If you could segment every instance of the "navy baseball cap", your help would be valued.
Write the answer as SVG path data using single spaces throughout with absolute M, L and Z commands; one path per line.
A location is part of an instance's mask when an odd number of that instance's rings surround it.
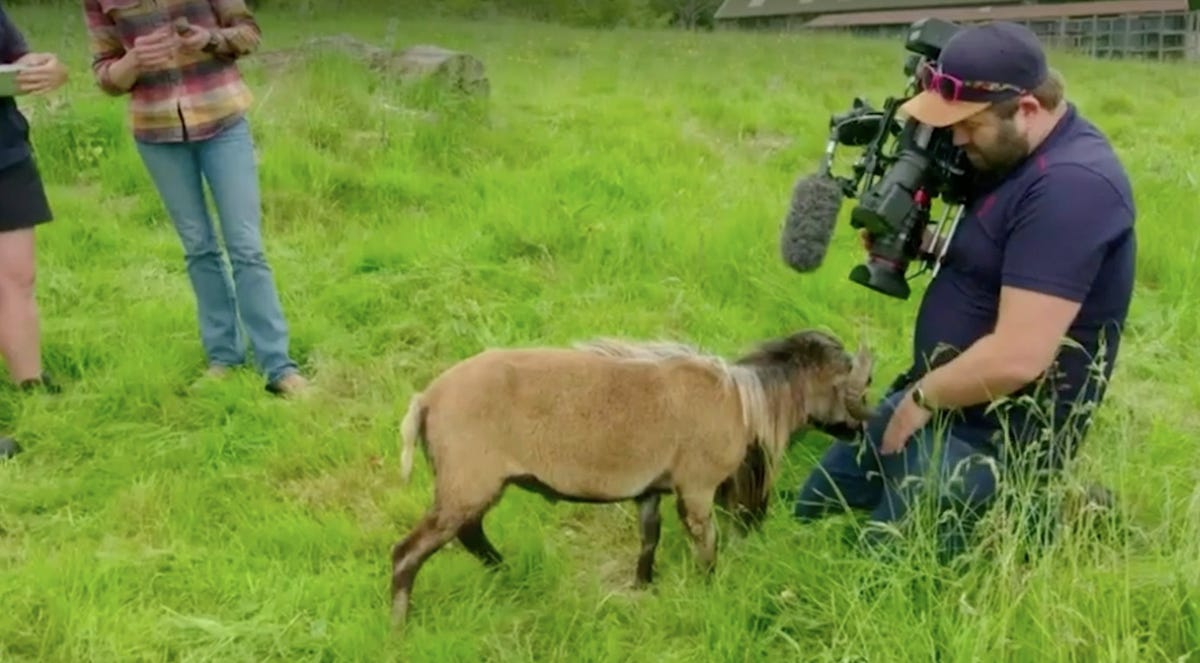
M 999 101 L 1030 92 L 1044 81 L 1048 75 L 1046 55 L 1036 35 L 1025 26 L 1013 22 L 997 21 L 977 26 L 965 27 L 948 40 L 935 65 L 917 72 L 923 90 L 901 106 L 901 111 L 927 125 L 943 127 L 957 123 Z

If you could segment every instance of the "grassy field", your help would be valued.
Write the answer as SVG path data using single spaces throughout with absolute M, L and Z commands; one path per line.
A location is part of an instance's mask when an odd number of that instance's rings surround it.
M 483 115 L 444 105 L 421 105 L 350 59 L 333 57 L 269 73 L 258 58 L 244 62 L 257 96 L 251 119 L 260 150 L 268 252 L 288 311 L 296 355 L 320 389 L 306 402 L 276 400 L 253 372 L 193 388 L 203 364 L 180 246 L 124 129 L 124 100 L 104 97 L 91 83 L 78 12 L 10 9 L 37 48 L 57 51 L 74 70 L 69 88 L 49 98 L 25 100 L 58 219 L 39 233 L 39 288 L 47 365 L 66 385 L 59 396 L 0 391 L 0 428 L 20 436 L 28 451 L 0 470 L 0 661 L 278 660 L 537 661 L 950 660 L 1195 660 L 1200 653 L 1200 416 L 1197 288 L 1200 239 L 1193 227 L 1200 125 L 1186 111 L 1200 102 L 1193 68 L 1095 62 L 1055 55 L 1075 102 L 1110 133 L 1134 177 L 1140 214 L 1139 283 L 1122 358 L 1098 429 L 1085 450 L 1079 481 L 1099 480 L 1119 493 L 1128 536 L 1093 541 L 1084 531 L 1031 563 L 1014 559 L 1012 540 L 963 569 L 940 568 L 920 544 L 899 562 L 880 565 L 844 545 L 845 518 L 801 528 L 777 505 L 759 537 L 721 537 L 717 576 L 703 583 L 668 501 L 654 591 L 630 590 L 638 543 L 634 506 L 554 506 L 514 490 L 486 522 L 508 565 L 491 575 L 455 544 L 429 561 L 417 582 L 410 625 L 401 638 L 389 630 L 389 549 L 428 506 L 430 476 L 419 458 L 411 487 L 399 485 L 397 427 L 409 394 L 448 364 L 488 346 L 564 343 L 599 335 L 681 339 L 730 355 L 764 338 L 814 324 L 871 344 L 879 358 L 878 389 L 904 366 L 915 302 L 886 299 L 846 280 L 862 253 L 849 223 L 841 224 L 824 269 L 805 276 L 789 271 L 777 257 L 777 231 L 795 176 L 816 166 L 829 117 L 862 93 L 876 103 L 901 90 L 901 45 L 753 35 L 578 30 L 515 22 L 389 21 L 387 15 L 338 14 L 322 29 L 304 18 L 263 12 L 266 51 L 293 46 L 309 34 L 347 32 L 377 43 L 434 43 L 471 52 L 487 63 L 493 96 Z M 814 435 L 796 441 L 781 488 L 796 486 L 828 440 Z

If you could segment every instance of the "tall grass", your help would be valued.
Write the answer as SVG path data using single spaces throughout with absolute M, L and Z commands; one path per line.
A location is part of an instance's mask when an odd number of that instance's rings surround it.
M 491 574 L 454 545 L 428 562 L 417 583 L 410 626 L 397 638 L 388 625 L 389 551 L 428 505 L 429 477 L 419 462 L 411 488 L 397 483 L 397 425 L 409 394 L 447 364 L 487 346 L 559 343 L 599 335 L 679 338 L 725 354 L 800 326 L 819 325 L 876 348 L 881 385 L 905 365 L 914 307 L 851 284 L 845 274 L 863 256 L 848 222 L 839 227 L 824 269 L 801 277 L 777 258 L 777 228 L 795 177 L 817 165 L 829 117 L 862 93 L 877 103 L 901 87 L 900 44 L 813 37 L 574 29 L 498 19 L 479 23 L 339 12 L 324 26 L 272 10 L 261 14 L 268 50 L 292 46 L 312 32 L 348 32 L 375 42 L 434 43 L 471 52 L 487 63 L 493 95 L 484 109 L 421 102 L 348 58 L 330 56 L 274 73 L 253 57 L 243 67 L 257 94 L 250 122 L 260 150 L 268 253 L 289 318 L 295 354 L 320 390 L 307 402 L 275 400 L 251 371 L 224 382 L 194 385 L 203 365 L 180 247 L 124 128 L 124 100 L 106 98 L 92 86 L 77 14 L 23 7 L 12 11 L 37 48 L 57 51 L 75 72 L 67 89 L 49 98 L 24 100 L 58 219 L 39 232 L 39 289 L 48 366 L 66 385 L 59 396 L 0 392 L 0 427 L 19 436 L 28 451 L 0 468 L 0 655 L 4 661 L 248 660 L 1187 660 L 1200 650 L 1200 510 L 1196 361 L 1198 236 L 1192 226 L 1199 127 L 1186 111 L 1200 101 L 1190 66 L 1095 62 L 1054 54 L 1074 101 L 1110 134 L 1135 179 L 1140 235 L 1137 295 L 1111 391 L 1072 483 L 1101 482 L 1119 495 L 1120 531 L 1081 526 L 1029 561 L 1017 555 L 1019 528 L 1004 526 L 966 566 L 941 566 L 921 539 L 891 562 L 861 556 L 842 539 L 853 522 L 843 518 L 800 527 L 777 505 L 761 535 L 740 539 L 722 529 L 717 575 L 707 583 L 697 573 L 677 520 L 665 517 L 656 587 L 643 593 L 629 589 L 638 547 L 635 508 L 556 505 L 514 490 L 488 518 L 489 534 L 509 563 Z M 782 488 L 799 483 L 829 440 L 813 434 L 796 441 Z

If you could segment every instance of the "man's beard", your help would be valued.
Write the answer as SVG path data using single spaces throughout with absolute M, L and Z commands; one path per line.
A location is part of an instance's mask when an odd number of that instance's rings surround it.
M 965 146 L 963 149 L 972 165 L 989 179 L 1005 174 L 1027 157 L 1029 153 L 1029 145 L 1028 140 L 1017 133 L 1015 124 L 1011 121 L 1002 122 L 996 142 L 984 150 L 976 146 Z

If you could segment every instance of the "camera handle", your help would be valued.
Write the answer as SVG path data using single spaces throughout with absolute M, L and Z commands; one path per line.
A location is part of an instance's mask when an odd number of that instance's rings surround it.
M 939 272 L 950 244 L 965 213 L 966 207 L 960 204 L 956 204 L 947 207 L 934 229 L 935 245 L 937 249 L 936 254 L 925 254 L 925 263 L 932 269 L 931 278 L 936 277 Z M 943 238 L 942 231 L 952 214 L 953 216 L 948 233 Z

